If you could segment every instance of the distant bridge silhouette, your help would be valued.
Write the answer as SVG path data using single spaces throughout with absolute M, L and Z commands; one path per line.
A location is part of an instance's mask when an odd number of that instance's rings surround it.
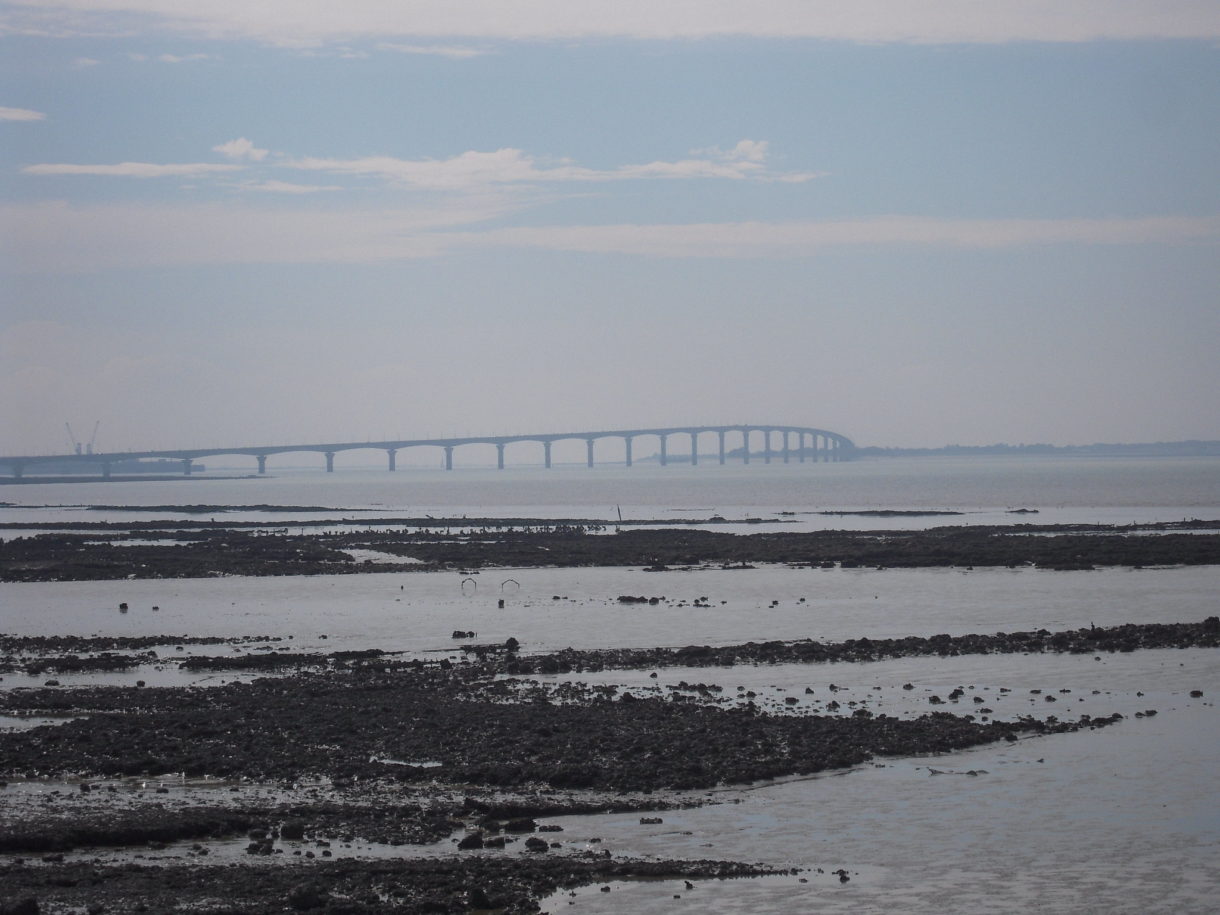
M 716 435 L 718 464 L 726 464 L 726 438 L 731 434 L 741 436 L 740 456 L 745 465 L 751 462 L 751 436 L 761 436 L 763 462 L 770 464 L 773 458 L 789 461 L 838 462 L 854 458 L 855 444 L 844 435 L 824 429 L 783 425 L 731 425 L 727 426 L 695 426 L 534 434 L 330 443 L 273 445 L 50 455 L 0 456 L 0 466 L 6 467 L 12 476 L 22 478 L 26 468 L 48 463 L 100 467 L 103 478 L 110 476 L 112 464 L 145 459 L 181 460 L 184 474 L 190 475 L 194 460 L 225 455 L 245 455 L 256 459 L 259 474 L 266 473 L 268 456 L 305 451 L 324 454 L 327 472 L 333 472 L 336 453 L 358 450 L 382 450 L 388 454 L 388 471 L 395 471 L 397 451 L 413 447 L 440 447 L 443 451 L 445 470 L 452 470 L 454 449 L 467 445 L 494 445 L 497 450 L 497 467 L 504 470 L 507 445 L 525 442 L 542 444 L 545 468 L 552 467 L 552 444 L 564 440 L 585 440 L 587 467 L 594 467 L 594 443 L 600 439 L 621 438 L 625 444 L 625 465 L 633 466 L 633 439 L 652 436 L 658 438 L 660 466 L 669 464 L 668 439 L 672 436 L 689 436 L 691 449 L 689 463 L 699 464 L 699 436 Z

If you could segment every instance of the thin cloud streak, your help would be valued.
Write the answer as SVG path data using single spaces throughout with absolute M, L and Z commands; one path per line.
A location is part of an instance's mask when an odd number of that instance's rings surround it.
M 62 164 L 48 163 L 26 166 L 21 169 L 22 174 L 45 176 L 91 176 L 145 178 L 176 177 L 195 177 L 209 174 L 241 170 L 245 166 L 208 163 L 180 163 L 164 164 L 137 162 L 125 162 L 116 164 Z
M 28 109 L 12 107 L 4 107 L 0 106 L 0 121 L 17 121 L 21 122 L 45 120 L 46 116 L 44 113 Z
M 759 0 L 745 5 L 737 0 L 704 0 L 698 3 L 658 3 L 653 0 L 516 0 L 415 0 L 409 3 L 388 3 L 383 0 L 350 0 L 340 5 L 328 0 L 197 0 L 187 5 L 175 0 L 10 0 L 8 15 L 0 30 L 21 34 L 103 34 L 131 27 L 130 15 L 146 15 L 152 27 L 202 39 L 248 39 L 276 45 L 304 47 L 364 38 L 465 38 L 524 40 L 560 40 L 614 38 L 674 40 L 716 37 L 811 38 L 870 43 L 996 43 L 1016 41 L 1079 42 L 1103 40 L 1206 39 L 1220 38 L 1220 5 L 1207 0 L 986 0 Z
M 471 230 L 506 215 L 514 206 L 506 198 L 467 198 L 448 206 L 372 211 L 290 210 L 244 206 L 71 205 L 66 203 L 16 205 L 0 208 L 0 221 L 12 236 L 5 242 L 15 265 L 25 272 L 89 271 L 160 266 L 250 263 L 366 263 L 451 256 L 475 249 L 510 248 L 663 258 L 804 258 L 835 248 L 916 246 L 955 249 L 990 249 L 1059 245 L 1220 244 L 1220 220 L 1177 217 L 1042 220 L 1034 219 L 952 220 L 903 216 L 843 221 L 757 222 L 662 225 L 562 226 Z
M 520 149 L 504 148 L 490 152 L 468 151 L 447 159 L 410 160 L 384 156 L 343 159 L 303 157 L 283 163 L 289 168 L 377 178 L 400 186 L 434 190 L 459 190 L 497 184 L 524 184 L 554 182 L 602 182 L 639 179 L 748 179 L 793 182 L 806 182 L 822 175 L 814 172 L 772 173 L 766 167 L 767 142 L 745 139 L 729 151 L 707 150 L 714 158 L 661 161 L 601 170 L 574 165 L 567 159 L 552 164 L 538 159 Z
M 1071 244 L 1116 245 L 1167 243 L 1220 242 L 1220 220 L 1177 217 L 1152 217 L 1128 219 L 1024 219 L 950 220 L 904 216 L 887 216 L 869 219 L 821 222 L 754 222 L 672 225 L 633 225 L 500 228 L 468 239 L 471 243 L 573 252 L 625 254 L 652 257 L 800 257 L 833 247 L 860 246 L 927 246 L 969 249 L 990 249 Z
M 425 45 L 382 42 L 377 45 L 377 49 L 412 55 L 437 56 L 457 60 L 463 60 L 486 55 L 488 51 L 467 46 L 443 45 Z
M 267 180 L 259 182 L 244 182 L 235 186 L 243 190 L 250 190 L 262 192 L 298 195 L 325 192 L 332 192 L 346 190 L 342 187 L 333 185 L 305 185 L 275 180 Z
M 157 266 L 245 264 L 360 263 L 442 256 L 449 249 L 443 230 L 471 226 L 504 216 L 508 208 L 504 201 L 494 197 L 468 197 L 447 206 L 369 211 L 306 210 L 215 204 L 180 206 L 130 204 L 76 205 L 61 201 L 0 206 L 0 226 L 10 270 L 28 273 L 86 272 L 111 269 L 138 269 Z

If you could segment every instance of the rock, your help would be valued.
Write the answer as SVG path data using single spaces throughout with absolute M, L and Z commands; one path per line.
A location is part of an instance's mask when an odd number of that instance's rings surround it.
M 530 852 L 542 853 L 547 851 L 549 847 L 545 840 L 535 837 L 531 837 L 525 841 L 525 848 Z
M 302 840 L 304 837 L 304 823 L 299 820 L 288 820 L 280 828 L 280 835 L 282 839 L 291 840 Z
M 1190 697 L 1195 698 L 1202 698 L 1204 694 L 1202 690 L 1196 689 L 1190 691 Z
M 287 896 L 287 903 L 290 908 L 297 911 L 303 911 L 321 908 L 327 904 L 329 895 L 325 890 L 313 885 L 301 885 L 292 889 Z
M 490 909 L 497 908 L 481 887 L 474 887 L 469 891 L 468 904 L 471 909 Z
M 484 845 L 483 837 L 477 833 L 471 833 L 460 840 L 457 847 L 461 850 L 482 849 Z

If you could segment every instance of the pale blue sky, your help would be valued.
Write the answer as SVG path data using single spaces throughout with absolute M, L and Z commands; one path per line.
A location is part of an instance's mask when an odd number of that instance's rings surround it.
M 1220 437 L 1220 2 L 895 0 L 645 3 L 296 1 L 40 0 L 0 3 L 0 417 L 0 453 L 62 451 L 65 419 L 82 429 L 101 419 L 106 449 L 733 422 L 809 424 L 839 430 L 863 444 L 1136 441 Z

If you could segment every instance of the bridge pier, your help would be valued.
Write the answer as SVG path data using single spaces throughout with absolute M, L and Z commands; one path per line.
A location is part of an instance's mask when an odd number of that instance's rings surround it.
M 497 469 L 503 470 L 505 466 L 505 460 L 504 456 L 505 452 L 505 443 L 496 443 L 497 453 Z
M 750 433 L 748 429 L 742 429 L 743 447 L 743 463 L 747 465 L 750 463 Z
M 724 430 L 719 430 L 718 433 L 719 459 L 719 464 L 724 466 L 726 458 L 725 437 L 726 434 Z
M 589 469 L 594 467 L 594 438 L 586 438 L 587 450 L 587 465 Z
M 789 433 L 786 429 L 782 434 L 783 438 L 782 455 L 783 463 L 788 465 L 790 457 L 789 437 Z
M 10 464 L 11 474 L 13 479 L 22 479 L 24 471 L 24 465 L 19 463 Z
M 544 447 L 544 465 L 546 469 L 551 469 L 552 465 L 551 447 L 553 442 L 549 441 L 546 441 L 543 443 Z
M 667 466 L 667 435 L 661 433 L 659 436 L 660 448 L 660 466 Z
M 267 455 L 256 455 L 256 458 L 258 466 L 258 474 L 266 474 L 266 467 Z
M 388 472 L 396 472 L 396 457 L 397 449 L 387 449 L 388 463 Z
M 111 475 L 111 464 L 108 462 L 104 462 L 102 465 L 102 475 L 103 479 L 109 479 Z
M 453 467 L 453 454 L 454 446 L 444 446 L 444 460 L 445 470 L 452 471 Z
M 696 466 L 698 463 L 698 434 L 694 432 L 690 432 L 691 444 L 691 462 L 692 466 Z
M 801 464 L 805 462 L 805 432 L 798 432 L 797 446 L 798 460 Z
M 625 463 L 626 467 L 631 467 L 633 462 L 632 454 L 633 436 L 624 436 L 625 448 Z
M 764 430 L 764 464 L 770 464 L 772 455 L 771 444 L 771 430 Z
M 326 464 L 326 472 L 334 472 L 334 460 L 335 452 L 325 452 Z
M 183 471 L 184 475 L 190 475 L 192 471 L 192 461 L 189 457 L 182 460 L 183 467 Z

